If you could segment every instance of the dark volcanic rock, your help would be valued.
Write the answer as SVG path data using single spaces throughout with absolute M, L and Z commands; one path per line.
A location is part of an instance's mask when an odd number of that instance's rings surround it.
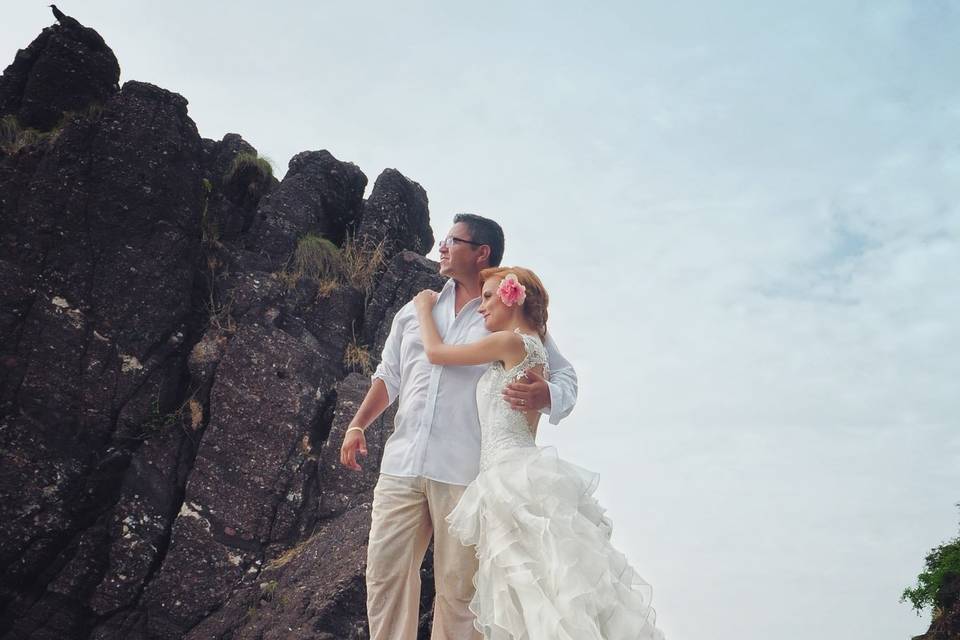
M 335 373 L 337 380 L 347 373 L 344 369 L 344 355 L 348 345 L 353 342 L 359 333 L 364 311 L 364 297 L 362 293 L 348 286 L 341 286 L 325 296 L 312 295 L 302 309 L 302 316 L 305 326 L 313 336 L 317 337 L 320 352 L 328 370 Z
M 364 342 L 369 345 L 374 364 L 378 363 L 393 317 L 400 308 L 411 300 L 415 294 L 425 289 L 441 290 L 446 279 L 438 274 L 438 267 L 437 263 L 411 251 L 401 251 L 391 260 L 374 293 L 367 309 L 365 323 Z
M 425 256 L 432 249 L 434 239 L 429 223 L 428 199 L 425 191 L 419 184 L 407 178 L 395 169 L 385 169 L 377 179 L 370 197 L 365 203 L 362 220 L 356 236 L 372 246 L 382 242 L 385 254 L 388 259 L 401 250 L 410 250 Z
M 223 190 L 225 179 L 233 161 L 239 154 L 250 154 L 256 156 L 258 152 L 238 134 L 228 132 L 220 142 L 203 138 L 205 176 L 211 181 L 214 190 Z
M 268 316 L 261 325 L 243 326 L 233 338 L 219 364 L 210 397 L 211 420 L 196 457 L 183 504 L 173 530 L 170 550 L 159 574 L 145 593 L 151 634 L 162 636 L 185 632 L 218 606 L 247 570 L 261 559 L 264 545 L 270 542 L 274 517 L 282 501 L 297 499 L 288 493 L 290 474 L 288 468 L 321 405 L 323 396 L 318 393 L 323 374 L 315 347 L 274 327 Z
M 256 210 L 263 196 L 275 189 L 280 184 L 271 173 L 266 174 L 253 164 L 243 164 L 238 169 L 231 171 L 234 160 L 241 154 L 257 156 L 257 151 L 237 134 L 230 133 L 224 136 L 223 141 L 204 140 L 204 175 L 210 186 L 205 215 L 206 233 L 212 241 L 234 242 L 252 225 Z
M 184 636 L 185 640 L 205 640 L 209 638 L 231 638 L 235 640 L 249 640 L 291 638 L 321 640 L 364 640 L 369 637 L 366 626 L 366 602 L 364 576 L 366 561 L 366 544 L 370 523 L 370 506 L 364 503 L 322 527 L 312 536 L 266 566 L 256 581 L 239 589 L 231 600 Z
M 319 233 L 339 246 L 347 234 L 352 232 L 363 206 L 363 194 L 368 180 L 356 165 L 339 161 L 327 151 L 305 151 L 291 158 L 287 173 L 277 189 L 261 201 L 248 241 L 248 248 L 254 246 L 272 257 L 278 265 L 292 253 L 298 239 L 308 232 Z
M 182 97 L 146 83 L 128 82 L 116 92 L 117 63 L 97 33 L 65 18 L 19 55 L 0 81 L 0 113 L 14 113 L 33 127 L 64 121 L 44 138 L 0 152 L 0 638 L 146 640 L 173 638 L 366 638 L 364 567 L 372 490 L 394 414 L 392 408 L 367 432 L 370 455 L 357 475 L 337 464 L 344 431 L 370 385 L 362 358 L 346 363 L 344 354 L 362 355 L 366 344 L 375 363 L 395 311 L 422 287 L 440 288 L 435 264 L 418 255 L 431 245 L 424 190 L 392 169 L 381 176 L 365 209 L 363 172 L 323 151 L 297 154 L 282 184 L 253 164 L 232 171 L 236 157 L 257 152 L 236 133 L 219 141 L 201 140 Z M 368 290 L 293 277 L 282 270 L 299 237 L 317 232 L 340 244 L 362 230 L 364 240 L 396 255 Z M 422 636 L 428 633 L 433 592 L 430 560 L 424 565 Z
M 112 51 L 94 30 L 82 26 L 74 21 L 67 26 L 57 25 L 47 28 L 25 49 L 18 51 L 13 63 L 7 67 L 0 79 L 0 115 L 15 114 L 23 126 L 46 130 L 58 123 L 65 112 L 82 110 L 92 103 L 103 103 L 116 92 L 120 74 L 120 67 Z
M 0 603 L 10 602 L 0 621 L 16 619 L 13 629 L 50 629 L 53 636 L 80 623 L 69 616 L 82 615 L 80 604 L 103 577 L 108 556 L 106 538 L 134 446 L 143 440 L 145 425 L 158 425 L 182 387 L 195 267 L 199 254 L 200 140 L 181 97 L 149 85 L 130 82 L 106 104 L 99 117 L 72 121 L 37 161 L 29 154 L 5 159 L 6 165 L 24 160 L 32 172 L 27 186 L 10 185 L 17 198 L 4 198 L 0 260 L 16 274 L 16 281 L 1 280 L 0 307 L 14 310 L 4 318 L 12 332 L 4 335 L 0 387 L 0 548 Z M 159 513 L 168 507 L 177 485 L 164 486 Z M 6 194 L 9 184 L 0 182 L 0 192 Z M 17 176 L 17 169 L 0 175 Z
M 186 454 L 194 449 L 190 440 L 196 428 L 192 425 L 189 411 L 184 418 L 178 418 L 162 436 L 149 438 L 133 456 L 129 467 L 123 477 L 120 497 L 105 524 L 106 538 L 101 545 L 108 555 L 108 570 L 88 595 L 89 608 L 97 615 L 104 615 L 136 604 L 144 585 L 155 571 L 165 552 L 170 528 L 182 498 L 182 489 L 191 459 Z
M 333 425 L 321 449 L 317 479 L 319 488 L 320 522 L 313 534 L 295 546 L 275 553 L 255 580 L 245 581 L 225 605 L 191 630 L 185 638 L 231 637 L 235 640 L 264 638 L 367 639 L 364 577 L 372 495 L 385 442 L 392 428 L 394 409 L 389 410 L 368 428 L 368 457 L 360 461 L 364 471 L 357 473 L 339 466 L 339 447 L 348 424 L 370 386 L 369 377 L 354 373 L 337 385 Z M 429 638 L 433 589 L 432 558 L 429 553 L 421 572 L 423 617 L 419 637 Z

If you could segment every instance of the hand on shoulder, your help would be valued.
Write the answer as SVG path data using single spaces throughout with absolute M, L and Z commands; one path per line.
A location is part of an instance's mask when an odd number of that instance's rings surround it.
M 431 312 L 439 296 L 437 292 L 429 289 L 425 289 L 417 294 L 413 299 L 415 309 L 419 312 Z

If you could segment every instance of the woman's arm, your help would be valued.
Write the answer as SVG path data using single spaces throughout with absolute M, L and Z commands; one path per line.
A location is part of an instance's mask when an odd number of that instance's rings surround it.
M 479 341 L 463 345 L 450 345 L 443 343 L 432 316 L 433 307 L 436 301 L 437 294 L 430 290 L 424 290 L 413 299 L 417 311 L 421 334 L 428 360 L 433 364 L 458 366 L 477 365 L 498 361 L 502 361 L 508 367 L 516 365 L 523 359 L 525 352 L 522 339 L 512 332 L 503 331 L 494 333 Z

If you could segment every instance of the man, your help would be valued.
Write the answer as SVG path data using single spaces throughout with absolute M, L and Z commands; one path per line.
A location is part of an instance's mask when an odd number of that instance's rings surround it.
M 367 561 L 367 603 L 371 640 L 415 640 L 419 617 L 420 567 L 432 535 L 434 542 L 435 602 L 431 640 L 464 640 L 478 638 L 468 606 L 474 591 L 472 580 L 478 566 L 474 548 L 464 546 L 449 533 L 445 519 L 479 471 L 480 431 L 475 395 L 477 382 L 487 366 L 448 367 L 429 364 L 425 353 L 414 306 L 409 302 L 396 313 L 371 387 L 346 432 L 341 449 L 341 463 L 359 471 L 356 455 L 367 455 L 364 430 L 399 396 L 394 432 L 385 444 L 379 479 L 375 489 Z M 478 310 L 480 302 L 479 271 L 490 266 L 499 266 L 504 248 L 503 231 L 496 222 L 473 214 L 457 214 L 448 236 L 440 242 L 440 274 L 449 277 L 432 312 L 444 342 L 455 344 L 471 343 L 488 335 Z M 515 408 L 541 410 L 554 425 L 570 413 L 577 399 L 576 373 L 548 336 L 546 346 L 549 356 L 550 382 L 531 372 L 527 383 L 517 382 L 505 390 L 505 401 Z

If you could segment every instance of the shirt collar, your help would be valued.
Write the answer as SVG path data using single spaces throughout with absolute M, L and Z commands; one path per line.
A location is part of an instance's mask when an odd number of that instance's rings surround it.
M 454 279 L 448 278 L 441 290 L 438 301 L 445 297 L 455 297 L 456 287 L 456 283 Z M 476 303 L 480 300 L 479 296 L 468 301 L 464 306 L 464 308 L 472 304 Z
M 446 290 L 455 291 L 456 281 L 452 278 L 448 278 L 444 284 L 441 290 L 441 296 L 448 291 Z

